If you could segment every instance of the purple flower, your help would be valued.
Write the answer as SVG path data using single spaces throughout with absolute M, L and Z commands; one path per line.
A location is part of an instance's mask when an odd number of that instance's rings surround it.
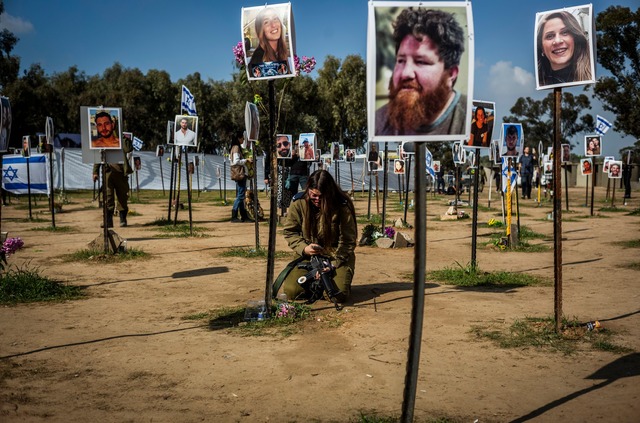
M 388 238 L 393 238 L 395 234 L 395 230 L 391 227 L 385 227 L 384 232 L 384 236 Z
M 2 251 L 5 253 L 6 257 L 8 257 L 12 254 L 13 254 L 18 250 L 23 247 L 24 243 L 22 239 L 18 237 L 14 237 L 16 238 L 9 238 L 5 240 L 2 247 Z
M 235 56 L 236 63 L 240 66 L 244 66 L 245 62 L 245 59 L 243 47 L 243 42 L 241 41 L 237 43 L 237 45 L 232 48 L 234 56 Z

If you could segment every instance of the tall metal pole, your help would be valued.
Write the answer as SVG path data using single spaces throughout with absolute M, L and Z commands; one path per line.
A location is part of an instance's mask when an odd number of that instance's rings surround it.
M 423 324 L 426 266 L 426 149 L 425 142 L 417 142 L 415 150 L 416 161 L 415 184 L 415 218 L 414 222 L 415 232 L 414 263 L 414 279 L 409 343 L 408 356 L 403 397 L 401 422 L 406 423 L 413 422 L 414 409 L 418 374 Z
M 562 219 L 561 196 L 562 189 L 561 174 L 561 137 L 561 110 L 562 88 L 554 88 L 554 144 L 553 151 L 555 152 L 553 160 L 553 177 L 554 193 L 553 197 L 554 209 L 554 248 L 554 310 L 555 330 L 560 334 L 562 322 Z
M 272 286 L 274 275 L 274 268 L 276 244 L 277 214 L 277 181 L 276 177 L 277 165 L 277 161 L 275 143 L 275 106 L 276 102 L 275 97 L 275 89 L 273 80 L 268 80 L 269 109 L 269 130 L 267 138 L 267 160 L 271 161 L 269 182 L 271 186 L 269 227 L 268 252 L 267 257 L 267 272 L 265 284 L 265 298 L 264 298 L 267 317 L 269 317 L 271 312 Z
M 383 170 L 384 174 L 383 179 L 383 204 L 381 224 L 382 233 L 384 234 L 386 215 L 386 201 L 388 186 L 388 142 L 385 142 L 384 153 L 384 157 Z
M 175 154 L 175 149 L 177 148 L 174 144 L 174 146 L 171 150 L 170 158 L 171 168 L 170 174 L 169 193 L 169 199 L 168 208 L 167 221 L 170 222 L 171 220 L 171 208 L 173 197 L 173 185 L 175 166 L 174 162 Z
M 474 182 L 473 212 L 472 229 L 472 242 L 471 263 L 471 267 L 475 272 L 476 266 L 477 268 L 476 258 L 477 238 L 478 208 L 479 192 L 478 194 L 479 184 L 479 156 L 480 158 L 479 150 L 475 150 L 478 152 L 475 156 L 475 166 L 476 168 Z

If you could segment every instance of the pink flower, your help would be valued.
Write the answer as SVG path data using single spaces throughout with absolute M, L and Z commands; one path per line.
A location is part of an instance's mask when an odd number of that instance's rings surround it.
M 243 42 L 241 41 L 237 43 L 237 45 L 232 48 L 234 56 L 235 56 L 236 63 L 240 66 L 244 66 L 245 64 L 245 58 L 243 48 Z

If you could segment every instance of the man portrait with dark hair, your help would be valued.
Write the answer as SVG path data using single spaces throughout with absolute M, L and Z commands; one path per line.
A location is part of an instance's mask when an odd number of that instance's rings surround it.
M 454 86 L 458 77 L 460 61 L 465 48 L 465 34 L 462 27 L 453 14 L 439 10 L 410 7 L 402 11 L 393 23 L 393 40 L 395 44 L 395 62 L 389 85 L 389 102 L 376 111 L 375 120 L 375 135 L 426 135 L 465 134 L 467 100 L 466 96 L 455 90 Z
M 507 125 L 504 133 L 504 137 L 503 150 L 500 156 L 518 156 L 518 145 L 519 143 L 517 126 L 513 125 Z
M 113 118 L 108 111 L 100 111 L 95 114 L 95 125 L 97 133 L 97 136 L 91 140 L 91 149 L 117 149 L 121 148 L 121 144 Z

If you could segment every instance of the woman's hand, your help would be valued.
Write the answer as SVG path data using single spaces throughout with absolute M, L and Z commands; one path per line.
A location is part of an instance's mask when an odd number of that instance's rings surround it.
M 309 256 L 323 254 L 324 252 L 324 248 L 317 244 L 313 243 L 311 244 L 310 244 L 304 248 L 304 253 Z

